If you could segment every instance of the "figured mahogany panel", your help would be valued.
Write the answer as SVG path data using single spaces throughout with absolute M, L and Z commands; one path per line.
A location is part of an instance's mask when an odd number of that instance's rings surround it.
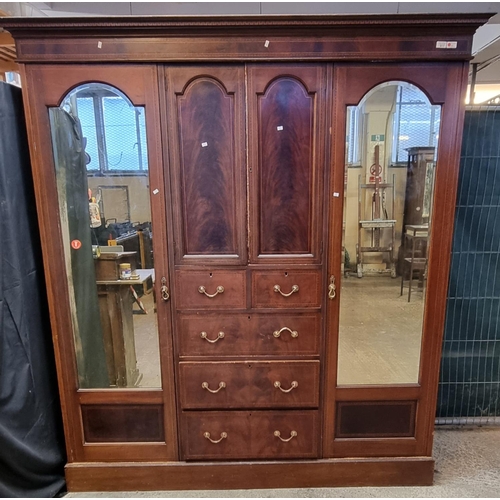
M 339 402 L 337 405 L 337 419 L 336 438 L 401 437 L 413 437 L 415 430 L 416 401 L 392 401 L 378 402 L 368 401 L 364 402 L 359 401 L 355 402 Z
M 200 78 L 190 84 L 182 96 L 177 96 L 178 104 L 178 123 L 180 140 L 183 198 L 183 212 L 185 244 L 186 254 L 235 254 L 234 221 L 234 185 L 232 173 L 234 144 L 232 130 L 233 121 L 231 99 L 219 83 L 211 78 Z
M 174 201 L 173 208 L 177 261 L 225 257 L 241 262 L 244 245 L 244 211 L 245 193 L 243 149 L 241 137 L 244 132 L 243 90 L 244 78 L 241 68 L 231 68 L 227 70 L 220 68 L 188 68 L 187 72 L 174 68 L 167 68 L 167 77 L 170 85 L 168 89 L 170 96 L 170 129 L 173 138 L 171 167 L 173 178 Z
M 181 315 L 178 320 L 179 324 L 178 338 L 179 352 L 180 356 L 234 356 L 279 355 L 297 356 L 306 355 L 319 355 L 321 316 L 317 314 L 238 314 L 223 314 L 197 315 Z
M 268 362 L 240 361 L 236 362 L 179 362 L 179 390 L 182 409 L 251 408 L 266 408 L 317 407 L 319 402 L 319 361 L 276 361 Z
M 219 270 L 209 271 L 186 271 L 176 271 L 176 291 L 177 307 L 180 309 L 203 309 L 207 310 L 221 308 L 231 308 L 244 309 L 246 306 L 246 275 L 245 271 L 230 270 L 230 271 Z
M 319 308 L 321 305 L 321 271 L 309 270 L 285 270 L 281 271 L 273 270 L 260 270 L 252 272 L 252 307 L 257 308 L 295 308 L 299 307 L 306 308 Z
M 127 405 L 121 404 L 115 405 L 97 404 L 95 405 L 81 405 L 83 428 L 85 441 L 90 443 L 121 442 L 164 442 L 163 405 Z
M 259 98 L 259 140 L 261 168 L 260 183 L 260 237 L 259 254 L 295 253 L 302 254 L 310 253 L 311 192 L 313 113 L 314 101 L 300 81 L 289 77 L 281 77 L 271 83 L 266 93 Z
M 253 202 L 251 207 L 252 219 L 252 261 L 280 257 L 306 262 L 318 262 L 319 236 L 321 216 L 317 209 L 321 204 L 322 197 L 319 185 L 320 169 L 322 176 L 323 147 L 325 134 L 323 108 L 325 71 L 323 66 L 292 66 L 277 66 L 251 67 L 249 73 L 249 104 L 251 139 L 249 143 Z
M 184 459 L 188 460 L 252 458 L 256 459 L 301 458 L 316 458 L 318 454 L 318 446 L 319 416 L 317 411 L 283 411 L 277 412 L 265 411 L 245 412 L 185 412 L 181 415 L 182 425 L 182 454 Z

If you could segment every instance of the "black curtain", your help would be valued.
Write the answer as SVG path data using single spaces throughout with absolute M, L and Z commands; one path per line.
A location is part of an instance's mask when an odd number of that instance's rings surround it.
M 64 475 L 65 453 L 52 342 L 49 322 L 41 256 L 41 252 L 22 103 L 21 90 L 13 86 L 0 82 L 0 331 L 0 497 L 54 497 L 65 487 Z

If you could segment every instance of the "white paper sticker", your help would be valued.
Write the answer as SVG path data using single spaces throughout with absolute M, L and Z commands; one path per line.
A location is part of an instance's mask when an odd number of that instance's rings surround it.
M 282 131 L 284 127 L 282 126 L 277 126 L 277 130 L 280 131 Z
M 99 40 L 97 46 L 100 50 L 102 47 L 102 42 L 100 41 Z
M 436 44 L 436 48 L 447 49 L 456 49 L 457 47 L 457 41 L 437 41 Z
M 334 192 L 333 195 L 333 197 L 339 197 L 340 195 L 340 193 L 338 192 Z
M 156 189 L 154 190 L 153 191 L 154 196 L 155 195 L 159 193 L 159 191 L 160 190 Z
M 204 142 L 202 143 L 201 144 L 202 147 L 207 147 L 208 145 L 208 143 L 206 142 Z
M 269 47 L 270 42 L 268 41 L 270 40 L 266 40 L 264 45 L 266 48 Z

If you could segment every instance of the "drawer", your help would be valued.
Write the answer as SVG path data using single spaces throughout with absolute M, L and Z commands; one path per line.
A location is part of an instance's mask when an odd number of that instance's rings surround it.
M 252 272 L 252 307 L 257 308 L 317 308 L 321 307 L 321 272 L 312 270 L 308 271 L 301 270 L 281 271 L 267 271 L 261 270 Z
M 218 314 L 180 315 L 178 322 L 178 333 L 180 356 L 220 356 L 287 355 L 293 356 L 308 355 L 319 355 L 319 351 L 321 328 L 321 317 L 319 313 L 308 313 L 306 314 Z
M 318 411 L 273 411 L 183 412 L 181 416 L 182 426 L 182 459 L 187 460 L 224 459 L 272 459 L 317 458 L 320 428 Z
M 245 292 L 246 284 L 246 271 L 231 271 L 215 270 L 213 271 L 176 271 L 176 300 L 177 308 L 182 309 L 198 309 L 231 308 L 246 309 L 246 296 Z
M 179 362 L 181 405 L 183 409 L 224 409 L 265 408 L 318 407 L 319 399 L 319 361 L 239 361 L 235 362 Z

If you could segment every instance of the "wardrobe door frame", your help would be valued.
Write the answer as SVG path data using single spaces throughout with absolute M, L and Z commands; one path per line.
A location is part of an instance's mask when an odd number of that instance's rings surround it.
M 122 91 L 135 106 L 145 106 L 149 169 L 149 189 L 152 219 L 155 235 L 153 242 L 156 275 L 155 288 L 156 298 L 160 298 L 161 277 L 166 277 L 169 288 L 167 257 L 167 231 L 164 196 L 156 196 L 155 190 L 164 193 L 164 178 L 161 142 L 157 69 L 155 65 L 119 64 L 91 64 L 79 65 L 32 64 L 21 66 L 29 139 L 32 146 L 30 150 L 39 221 L 51 324 L 54 335 L 55 352 L 68 462 L 124 460 L 131 461 L 176 460 L 178 456 L 176 412 L 174 394 L 170 303 L 157 300 L 157 317 L 162 388 L 124 389 L 109 388 L 97 389 L 79 389 L 66 269 L 60 264 L 65 261 L 58 205 L 47 200 L 58 200 L 48 108 L 60 106 L 62 100 L 71 90 L 79 85 L 91 82 L 108 84 Z M 85 443 L 81 406 L 88 404 L 103 406 L 124 405 L 162 405 L 164 442 L 121 442 Z
M 219 266 L 245 266 L 247 262 L 247 197 L 245 176 L 246 172 L 246 153 L 245 130 L 246 125 L 245 94 L 245 63 L 225 63 L 216 65 L 212 62 L 207 64 L 190 62 L 183 64 L 168 64 L 160 66 L 160 77 L 163 82 L 160 90 L 162 102 L 162 119 L 165 157 L 168 156 L 170 165 L 171 207 L 167 207 L 172 213 L 174 233 L 173 246 L 174 255 L 175 266 L 200 266 L 204 265 Z M 225 96 L 233 99 L 230 105 L 233 113 L 234 134 L 232 175 L 234 186 L 233 212 L 234 220 L 233 234 L 236 254 L 185 254 L 188 228 L 184 224 L 183 216 L 187 211 L 182 190 L 184 186 L 182 174 L 179 120 L 177 95 L 186 96 L 186 92 L 193 82 L 204 77 L 217 82 L 226 92 Z M 202 149 L 211 145 L 203 142 L 207 146 L 199 145 Z
M 327 84 L 327 76 L 329 64 L 323 61 L 314 63 L 306 61 L 299 64 L 282 61 L 267 63 L 263 62 L 249 64 L 246 70 L 248 114 L 247 124 L 248 144 L 248 171 L 249 199 L 254 202 L 249 207 L 249 264 L 272 264 L 283 267 L 295 264 L 323 264 L 324 219 L 323 214 L 323 186 L 325 171 L 326 144 L 329 139 L 327 132 L 327 106 L 330 94 Z M 311 254 L 282 253 L 258 255 L 261 237 L 260 212 L 261 153 L 259 139 L 259 102 L 258 95 L 264 95 L 273 83 L 283 77 L 289 77 L 298 82 L 309 95 L 314 94 L 312 121 L 313 136 L 311 142 L 313 149 L 311 153 L 310 215 L 309 224 Z
M 329 198 L 329 241 L 333 242 L 328 249 L 328 274 L 337 277 L 337 299 L 328 301 L 326 313 L 326 330 L 325 402 L 323 444 L 323 457 L 431 456 L 439 372 L 452 241 L 461 139 L 463 130 L 464 98 L 467 85 L 468 63 L 461 62 L 435 63 L 339 63 L 334 65 L 334 80 L 333 131 L 330 192 L 340 194 Z M 374 87 L 387 81 L 405 81 L 417 86 L 425 92 L 432 104 L 441 105 L 441 125 L 435 176 L 433 214 L 429 253 L 428 278 L 424 312 L 418 384 L 337 386 L 337 369 L 341 291 L 341 257 L 345 162 L 346 111 L 348 106 L 355 106 Z M 410 402 L 416 404 L 414 437 L 346 438 L 335 438 L 338 402 Z

